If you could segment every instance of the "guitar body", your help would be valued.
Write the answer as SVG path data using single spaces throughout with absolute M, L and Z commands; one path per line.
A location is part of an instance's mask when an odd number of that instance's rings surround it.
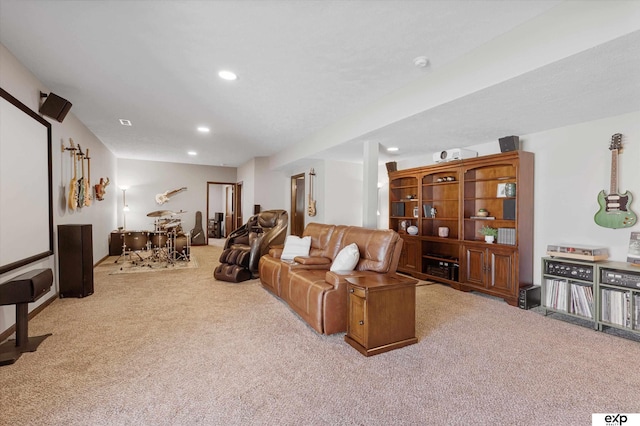
M 630 210 L 629 206 L 634 198 L 628 191 L 621 194 L 612 194 L 606 195 L 603 189 L 598 195 L 598 203 L 601 207 L 594 217 L 594 221 L 599 225 L 603 227 L 614 229 L 631 227 L 636 224 L 637 220 L 636 214 Z
M 68 199 L 68 206 L 70 210 L 75 210 L 77 206 L 77 182 L 75 177 L 71 179 L 70 184 Z
M 316 201 L 311 199 L 311 196 L 309 200 L 308 210 L 308 214 L 310 217 L 314 217 L 316 214 Z
M 157 194 L 155 198 L 157 204 L 161 205 L 167 202 L 170 199 L 164 194 Z

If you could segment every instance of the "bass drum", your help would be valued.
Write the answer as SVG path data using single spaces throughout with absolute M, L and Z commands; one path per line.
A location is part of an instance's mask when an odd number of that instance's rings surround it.
M 151 247 L 151 248 L 156 249 L 163 248 L 166 246 L 168 238 L 166 232 L 153 232 L 149 233 L 149 240 Z
M 183 234 L 179 235 L 175 238 L 175 245 L 174 250 L 177 254 L 186 256 L 188 260 L 190 257 L 190 249 L 189 236 Z
M 142 251 L 147 249 L 148 237 L 148 231 L 130 231 L 124 233 L 124 241 L 125 251 Z

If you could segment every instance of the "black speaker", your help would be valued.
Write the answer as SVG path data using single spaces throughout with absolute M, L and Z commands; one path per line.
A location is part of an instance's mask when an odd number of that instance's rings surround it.
M 518 136 L 506 136 L 508 137 L 499 138 L 499 143 L 501 152 L 515 151 L 520 149 L 520 142 Z
M 388 173 L 397 171 L 397 162 L 393 161 L 395 162 L 389 162 L 385 163 Z
M 62 122 L 73 105 L 67 100 L 53 93 L 49 93 L 49 95 L 40 92 L 40 96 L 46 98 L 38 111 L 42 114 L 55 119 L 59 122 Z
M 515 220 L 516 218 L 516 199 L 504 199 L 503 202 L 503 219 L 508 220 Z
M 59 294 L 60 298 L 69 297 L 84 297 L 93 294 L 94 290 L 92 228 L 92 224 L 69 224 L 65 225 L 58 225 L 58 260 L 59 282 Z
M 518 304 L 521 309 L 530 309 L 534 307 L 540 306 L 541 298 L 541 286 L 537 285 L 531 285 L 526 287 L 520 288 L 519 293 Z

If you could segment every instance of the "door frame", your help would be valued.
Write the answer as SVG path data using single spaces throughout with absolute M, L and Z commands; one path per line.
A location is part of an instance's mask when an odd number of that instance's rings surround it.
M 235 206 L 237 203 L 236 196 L 237 192 L 236 187 L 237 184 L 233 182 L 227 182 L 207 181 L 206 192 L 206 212 L 207 210 L 206 219 L 206 227 L 205 225 L 206 233 L 206 242 L 208 245 L 208 226 L 210 217 L 210 213 L 209 209 L 210 205 L 209 203 L 210 185 L 228 185 L 233 187 L 233 203 L 234 209 L 232 215 L 232 223 L 235 223 L 235 215 L 236 213 Z
M 302 173 L 291 176 L 291 199 L 290 230 L 290 234 L 293 235 L 301 236 L 304 229 L 305 211 L 306 179 L 306 173 Z M 297 198 L 298 194 L 297 187 L 300 180 L 302 183 L 302 189 L 301 198 L 303 208 L 301 212 L 297 212 L 297 203 L 301 200 Z M 302 222 L 301 229 L 297 229 L 295 221 L 298 214 L 302 215 Z

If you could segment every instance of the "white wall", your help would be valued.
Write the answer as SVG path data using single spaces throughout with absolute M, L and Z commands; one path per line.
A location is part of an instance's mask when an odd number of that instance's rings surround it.
M 202 211 L 203 221 L 206 220 L 207 204 L 207 182 L 228 182 L 232 183 L 236 181 L 236 168 L 149 161 L 122 159 L 117 159 L 117 183 L 114 183 L 114 189 L 118 194 L 118 226 L 123 226 L 122 193 L 119 186 L 127 186 L 126 195 L 126 201 L 130 210 L 126 215 L 127 230 L 154 230 L 154 217 L 146 216 L 150 213 L 162 210 L 166 210 L 174 212 L 185 211 L 186 213 L 176 216 L 182 220 L 182 227 L 185 232 L 189 232 L 195 225 L 195 212 Z M 184 186 L 188 189 L 172 196 L 166 203 L 159 205 L 155 199 L 157 194 L 161 194 Z M 202 223 L 204 229 L 207 224 Z
M 540 284 L 540 258 L 546 256 L 547 244 L 565 243 L 606 247 L 610 253 L 609 260 L 625 261 L 631 231 L 640 232 L 640 223 L 630 228 L 610 229 L 598 226 L 593 219 L 598 210 L 597 195 L 602 190 L 609 192 L 611 156 L 608 149 L 612 134 L 623 133 L 623 149 L 619 157 L 618 172 L 619 192 L 629 191 L 635 198 L 630 209 L 640 216 L 640 125 L 640 112 L 628 114 L 527 135 L 519 136 L 524 150 L 535 153 L 534 228 L 534 282 Z M 431 155 L 398 163 L 398 170 L 432 164 Z M 499 144 L 495 141 L 471 147 L 481 155 L 500 153 Z M 380 220 L 381 227 L 388 227 L 388 207 L 384 207 Z M 383 191 L 388 195 L 388 179 L 381 167 L 380 180 L 385 182 Z M 379 204 L 384 205 L 386 201 L 382 199 Z
M 323 175 L 319 175 L 317 180 L 322 180 L 324 184 L 317 186 L 322 188 L 323 197 L 321 202 L 324 206 L 324 218 L 327 223 L 331 223 L 344 225 L 363 226 L 362 212 L 363 194 L 363 165 L 340 161 L 326 161 L 324 165 Z
M 45 117 L 52 125 L 52 168 L 54 211 L 54 256 L 0 275 L 0 282 L 4 282 L 22 273 L 39 268 L 51 268 L 54 272 L 54 284 L 51 291 L 29 306 L 30 311 L 55 295 L 59 288 L 57 276 L 57 224 L 91 224 L 93 232 L 93 252 L 94 264 L 108 254 L 107 236 L 116 224 L 116 200 L 114 196 L 114 185 L 108 186 L 104 201 L 93 201 L 91 206 L 72 211 L 67 208 L 66 198 L 69 182 L 72 176 L 72 165 L 68 152 L 62 153 L 61 148 L 63 143 L 68 146 L 70 137 L 84 149 L 89 148 L 91 157 L 91 176 L 92 184 L 97 182 L 101 176 L 115 179 L 116 169 L 115 156 L 75 117 L 74 112 L 78 108 L 75 104 L 62 123 Z M 39 111 L 39 91 L 47 93 L 50 91 L 0 43 L 0 86 L 34 111 Z M 15 306 L 0 306 L 0 332 L 4 332 L 15 323 Z M 29 241 L 16 241 L 16 244 L 29 244 Z M 17 163 L 14 167 L 25 167 Z M 55 93 L 64 97 L 65 93 Z

